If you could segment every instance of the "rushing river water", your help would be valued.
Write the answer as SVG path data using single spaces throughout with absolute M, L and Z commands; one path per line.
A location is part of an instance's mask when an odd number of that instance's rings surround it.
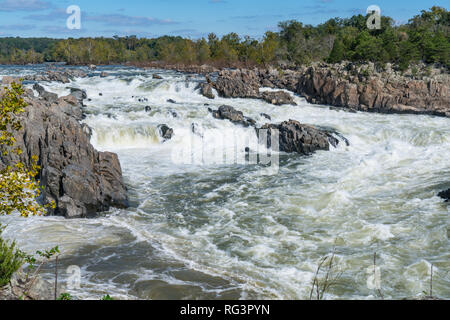
M 6 235 L 17 239 L 19 245 L 28 252 L 59 245 L 63 254 L 59 264 L 64 268 L 75 264 L 81 268 L 81 289 L 68 291 L 79 298 L 96 299 L 105 294 L 124 299 L 308 299 L 314 274 L 322 258 L 336 250 L 335 272 L 342 275 L 324 298 L 331 299 L 377 299 L 377 292 L 367 286 L 374 255 L 377 251 L 381 280 L 381 290 L 386 298 L 399 299 L 417 297 L 429 289 L 430 269 L 434 265 L 433 294 L 442 298 L 450 298 L 449 208 L 436 194 L 450 186 L 450 119 L 427 116 L 337 112 L 326 106 L 309 105 L 302 97 L 295 97 L 298 106 L 273 106 L 257 99 L 206 99 L 194 89 L 202 77 L 160 70 L 163 80 L 152 79 L 153 71 L 119 67 L 100 68 L 94 77 L 79 79 L 68 85 L 53 83 L 42 84 L 50 91 L 67 96 L 69 86 L 85 89 L 91 101 L 85 101 L 87 117 L 85 122 L 95 130 L 91 141 L 96 148 L 119 153 L 132 207 L 126 210 L 114 210 L 97 219 L 67 220 L 57 217 L 34 218 L 1 217 L 0 222 L 8 224 Z M 214 147 L 214 137 L 220 135 L 227 141 L 250 134 L 253 130 L 238 127 L 227 121 L 213 119 L 205 104 L 214 110 L 224 103 L 233 106 L 262 125 L 268 122 L 260 113 L 271 115 L 274 124 L 291 118 L 304 123 L 334 128 L 348 138 L 350 146 L 342 144 L 328 152 L 318 152 L 309 157 L 281 154 L 279 172 L 261 174 L 261 165 L 221 164 L 190 165 L 172 161 L 172 151 L 182 148 L 194 138 L 190 127 L 194 122 L 202 131 L 204 152 L 207 156 Z M 0 75 L 14 75 L 37 72 L 41 67 L 1 67 Z M 174 129 L 174 138 L 162 144 L 157 127 L 163 123 Z M 99 78 L 99 71 L 108 71 L 109 77 Z M 46 275 L 51 279 L 51 264 Z

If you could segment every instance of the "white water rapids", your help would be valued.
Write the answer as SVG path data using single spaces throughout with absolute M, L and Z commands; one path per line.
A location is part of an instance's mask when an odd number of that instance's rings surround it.
M 336 250 L 336 272 L 343 274 L 326 295 L 326 299 L 377 299 L 377 292 L 367 286 L 374 253 L 378 255 L 377 265 L 381 272 L 381 290 L 386 298 L 399 299 L 417 297 L 429 289 L 430 267 L 434 265 L 433 294 L 441 298 L 450 298 L 449 206 L 436 196 L 438 192 L 450 187 L 450 119 L 428 116 L 337 112 L 326 106 L 309 105 L 302 97 L 295 97 L 298 106 L 276 106 L 254 99 L 207 99 L 194 90 L 201 76 L 188 77 L 177 72 L 159 71 L 164 80 L 152 80 L 153 71 L 119 67 L 106 67 L 100 69 L 111 74 L 106 78 L 96 76 L 77 80 L 69 85 L 53 83 L 43 84 L 47 90 L 66 96 L 71 86 L 85 89 L 91 101 L 85 101 L 87 116 L 85 122 L 95 130 L 91 141 L 98 150 L 118 152 L 132 207 L 124 211 L 115 209 L 98 219 L 67 220 L 57 217 L 32 218 L 0 217 L 0 223 L 9 223 L 5 235 L 17 239 L 20 247 L 30 252 L 59 245 L 62 252 L 61 269 L 75 264 L 81 268 L 81 288 L 69 291 L 76 297 L 96 300 L 104 294 L 126 299 L 308 299 L 314 275 L 322 257 Z M 349 139 L 350 147 L 342 143 L 328 152 L 323 151 L 307 156 L 281 154 L 279 173 L 263 176 L 258 165 L 209 164 L 204 166 L 174 163 L 171 158 L 172 149 L 185 146 L 192 139 L 191 126 L 194 122 L 202 128 L 205 153 L 213 147 L 214 137 L 221 134 L 228 141 L 253 133 L 251 128 L 241 128 L 228 121 L 214 119 L 204 104 L 215 110 L 223 104 L 231 105 L 262 125 L 268 122 L 260 113 L 271 115 L 273 124 L 294 118 L 303 123 L 333 128 Z M 163 123 L 174 129 L 173 139 L 162 144 L 156 127 Z M 36 72 L 32 67 L 14 68 L 2 67 L 0 75 Z M 46 277 L 53 277 L 50 264 Z M 146 113 L 145 106 L 150 106 L 153 110 Z

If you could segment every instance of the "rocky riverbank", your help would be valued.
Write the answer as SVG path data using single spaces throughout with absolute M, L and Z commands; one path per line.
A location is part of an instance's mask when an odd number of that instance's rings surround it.
M 399 113 L 422 114 L 450 117 L 450 77 L 446 69 L 429 66 L 419 66 L 402 73 L 393 69 L 392 65 L 388 64 L 383 68 L 378 68 L 372 63 L 358 65 L 353 63 L 329 64 L 319 63 L 306 67 L 302 67 L 297 70 L 257 69 L 250 70 L 246 69 L 226 70 L 219 71 L 215 81 L 210 83 L 217 91 L 220 96 L 228 98 L 260 98 L 277 105 L 286 104 L 291 104 L 289 98 L 278 93 L 279 100 L 273 93 L 260 92 L 260 88 L 264 87 L 286 89 L 306 98 L 308 102 L 315 104 L 323 104 L 353 110 L 384 113 Z
M 86 125 L 79 122 L 83 117 L 83 99 L 87 97 L 84 92 L 78 89 L 72 89 L 70 95 L 61 97 L 47 92 L 40 85 L 36 84 L 33 90 L 27 89 L 23 97 L 28 106 L 25 111 L 20 117 L 23 128 L 15 134 L 16 147 L 20 147 L 24 152 L 20 155 L 11 154 L 1 157 L 0 166 L 8 165 L 17 161 L 30 165 L 32 156 L 36 154 L 41 170 L 38 177 L 44 189 L 39 200 L 44 204 L 55 201 L 56 209 L 50 210 L 49 214 L 60 215 L 69 218 L 89 217 L 108 210 L 112 207 L 124 208 L 128 206 L 126 188 L 123 182 L 121 166 L 117 155 L 113 153 L 96 151 L 90 142 L 91 129 Z M 15 80 L 9 77 L 4 77 L 2 81 L 5 86 Z
M 54 284 L 41 278 L 39 275 L 32 277 L 28 277 L 21 269 L 12 276 L 12 277 L 8 285 L 0 288 L 0 300 L 43 300 L 47 301 L 50 300 L 54 300 Z

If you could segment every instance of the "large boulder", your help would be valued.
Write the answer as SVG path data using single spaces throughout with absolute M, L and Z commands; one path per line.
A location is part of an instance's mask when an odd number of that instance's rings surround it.
M 29 166 L 32 162 L 31 157 L 35 154 L 38 158 L 38 164 L 41 168 L 39 178 L 43 189 L 40 199 L 41 203 L 46 204 L 52 201 L 56 202 L 56 209 L 49 209 L 49 214 L 59 215 L 71 218 L 87 217 L 94 216 L 100 212 L 107 211 L 111 207 L 126 208 L 128 204 L 126 188 L 123 182 L 121 167 L 117 155 L 105 152 L 99 152 L 90 144 L 90 134 L 86 127 L 79 122 L 82 113 L 81 106 L 76 98 L 70 95 L 51 102 L 44 99 L 36 99 L 31 92 L 27 91 L 24 100 L 28 105 L 24 113 L 19 116 L 23 128 L 15 134 L 16 143 L 14 147 L 20 147 L 24 152 L 19 155 L 12 153 L 1 157 L 0 167 L 21 161 Z
M 302 124 L 294 120 L 290 120 L 279 124 L 267 124 L 257 130 L 260 135 L 262 130 L 267 130 L 268 146 L 272 146 L 271 141 L 271 137 L 275 130 L 278 130 L 279 138 L 279 151 L 290 153 L 297 153 L 307 155 L 319 150 L 324 150 L 328 151 L 330 148 L 330 144 L 334 145 L 338 145 L 339 141 L 326 131 L 320 130 L 312 126 Z
M 214 118 L 224 120 L 228 120 L 236 124 L 242 125 L 246 127 L 253 126 L 257 123 L 252 119 L 245 116 L 242 112 L 237 110 L 230 106 L 224 105 L 223 105 L 216 111 L 212 111 L 212 114 Z
M 262 99 L 271 104 L 278 105 L 276 106 L 287 105 L 291 105 L 295 106 L 297 105 L 294 101 L 293 97 L 288 93 L 284 91 L 267 91 L 262 93 Z
M 218 92 L 221 97 L 228 98 L 260 98 L 259 87 L 259 80 L 254 72 L 246 70 L 234 70 L 232 71 L 228 70 L 224 70 L 220 72 L 218 77 L 214 84 L 214 87 Z

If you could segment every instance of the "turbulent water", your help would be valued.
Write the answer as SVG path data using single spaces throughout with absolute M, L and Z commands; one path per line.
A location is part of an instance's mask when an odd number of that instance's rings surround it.
M 377 299 L 379 294 L 368 286 L 374 253 L 378 255 L 377 264 L 381 273 L 381 291 L 385 298 L 399 299 L 417 297 L 429 290 L 430 270 L 434 264 L 433 295 L 450 299 L 449 207 L 435 195 L 450 186 L 450 119 L 427 116 L 337 112 L 326 106 L 312 106 L 300 97 L 294 97 L 299 106 L 274 106 L 256 99 L 206 99 L 194 89 L 202 77 L 160 70 L 163 80 L 151 79 L 154 72 L 122 67 L 101 68 L 93 77 L 77 80 L 68 85 L 54 83 L 44 84 L 48 90 L 63 95 L 69 94 L 68 86 L 86 89 L 90 101 L 86 101 L 87 124 L 93 128 L 92 144 L 98 149 L 117 152 L 120 158 L 131 202 L 131 209 L 114 210 L 97 219 L 71 220 L 55 217 L 35 218 L 1 217 L 0 222 L 9 224 L 6 235 L 17 239 L 19 245 L 30 252 L 59 244 L 63 255 L 60 262 L 63 268 L 73 265 L 81 267 L 81 289 L 68 291 L 79 298 L 95 300 L 105 294 L 124 299 L 308 299 L 317 267 L 323 257 L 336 251 L 334 272 L 341 276 L 325 295 L 325 299 Z M 328 152 L 318 152 L 310 157 L 280 154 L 279 171 L 261 175 L 264 166 L 222 163 L 185 164 L 172 160 L 173 150 L 180 150 L 196 138 L 202 141 L 203 154 L 207 156 L 213 153 L 216 136 L 224 137 L 225 145 L 254 134 L 253 129 L 240 128 L 227 121 L 213 119 L 205 103 L 213 110 L 224 104 L 233 106 L 262 125 L 268 121 L 260 113 L 271 115 L 273 123 L 294 119 L 304 123 L 333 128 L 349 139 L 350 147 L 342 143 Z M 0 75 L 14 75 L 38 72 L 40 67 L 2 67 Z M 174 129 L 174 138 L 164 143 L 159 136 L 158 127 L 162 123 Z M 191 132 L 193 122 L 202 132 L 196 135 Z M 99 78 L 100 70 L 109 72 L 108 78 Z M 51 279 L 51 264 L 46 275 Z M 145 106 L 150 106 L 153 110 L 146 113 Z

